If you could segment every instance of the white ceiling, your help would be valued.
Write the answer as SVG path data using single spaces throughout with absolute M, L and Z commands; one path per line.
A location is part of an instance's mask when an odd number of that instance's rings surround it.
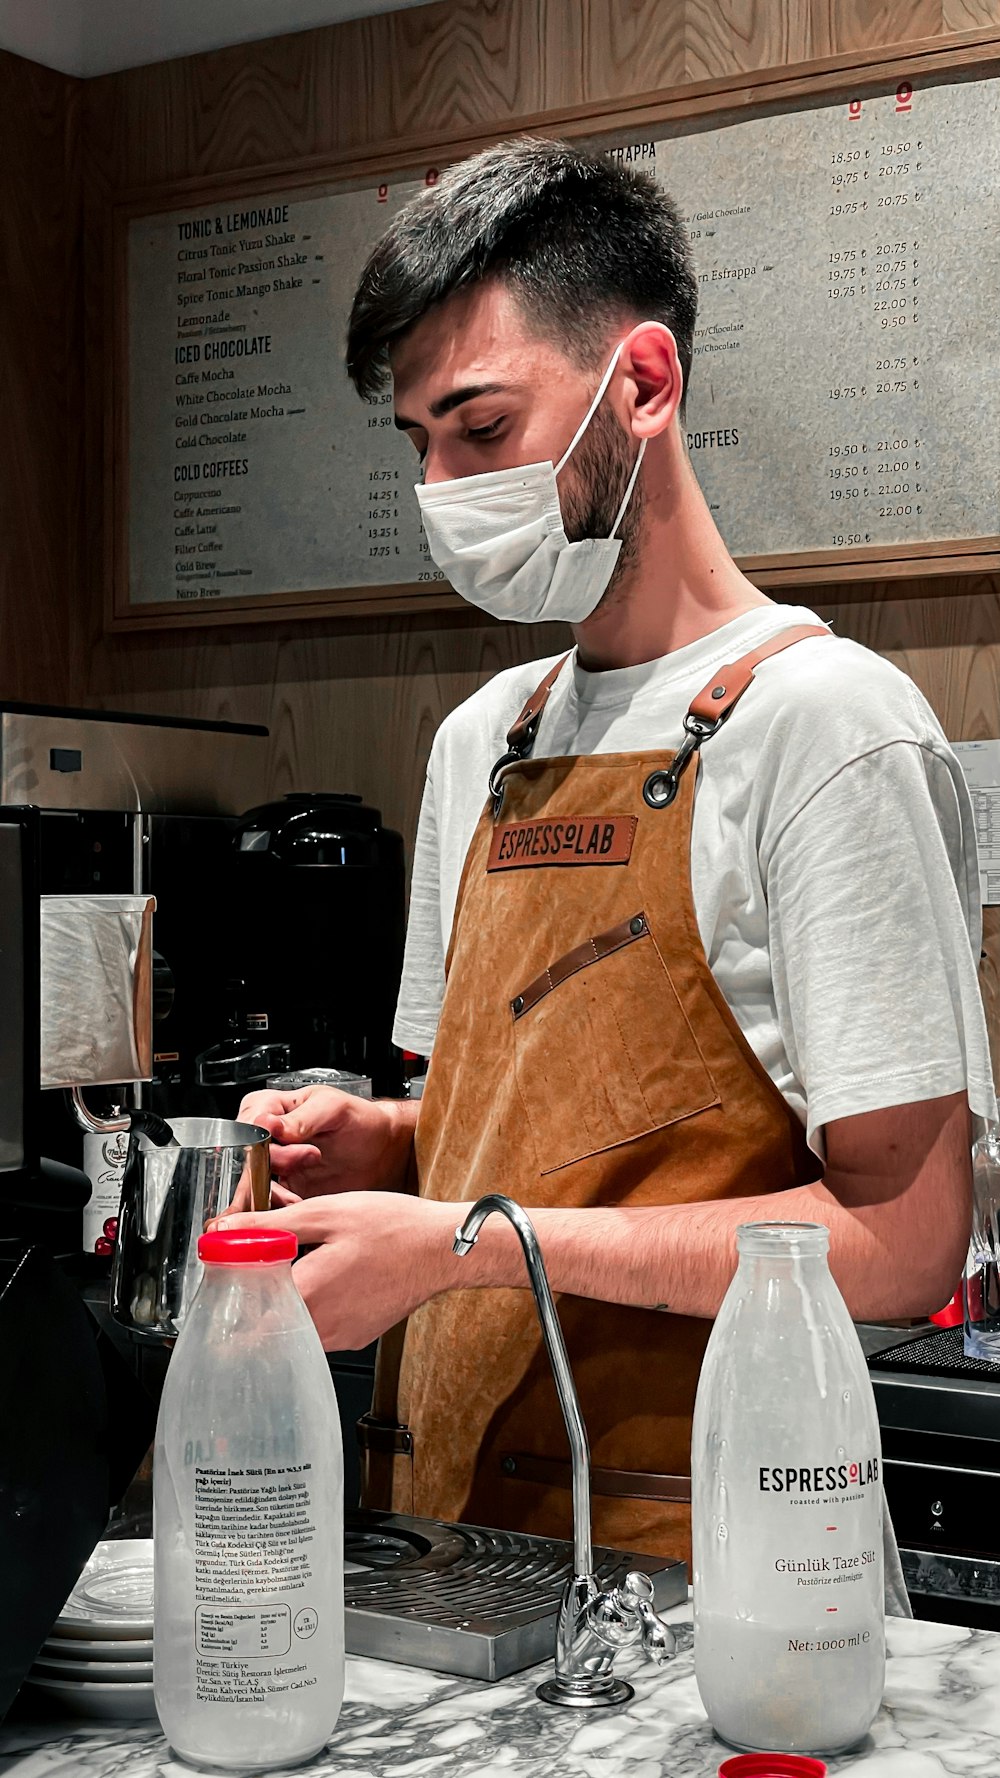
M 87 77 L 341 21 L 422 4 L 427 0 L 0 0 L 0 48 L 69 74 Z

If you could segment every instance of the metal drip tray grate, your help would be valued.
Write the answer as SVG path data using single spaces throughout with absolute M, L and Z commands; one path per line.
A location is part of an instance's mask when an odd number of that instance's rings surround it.
M 495 1680 L 553 1656 L 558 1601 L 573 1564 L 571 1543 L 516 1533 L 359 1510 L 347 1512 L 345 1532 L 345 1588 L 347 1648 L 351 1652 L 481 1679 Z M 645 1570 L 653 1581 L 655 1602 L 661 1610 L 687 1599 L 685 1564 L 664 1559 L 595 1548 L 595 1569 L 602 1582 L 620 1578 L 630 1567 Z

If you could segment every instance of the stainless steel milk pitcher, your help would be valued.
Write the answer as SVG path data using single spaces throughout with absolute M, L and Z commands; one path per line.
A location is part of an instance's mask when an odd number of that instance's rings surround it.
M 256 1126 L 217 1119 L 179 1118 L 172 1120 L 173 1142 L 158 1145 L 136 1128 L 131 1129 L 112 1268 L 110 1305 L 113 1317 L 137 1336 L 161 1341 L 175 1338 L 201 1277 L 202 1267 L 197 1257 L 197 1241 L 208 1222 L 228 1209 L 242 1180 L 249 1182 L 249 1207 L 266 1210 L 270 1198 L 269 1134 Z

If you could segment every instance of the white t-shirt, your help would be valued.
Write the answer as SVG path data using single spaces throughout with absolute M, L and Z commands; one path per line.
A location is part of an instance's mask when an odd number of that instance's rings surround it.
M 972 1111 L 985 1119 L 997 1114 L 977 973 L 982 927 L 972 806 L 960 768 L 932 711 L 913 683 L 883 658 L 847 638 L 808 638 L 764 663 L 730 718 L 701 750 L 693 818 L 691 876 L 699 930 L 711 970 L 750 1047 L 805 1125 L 812 1148 L 822 1155 L 822 1127 L 834 1118 L 966 1091 Z M 396 1044 L 426 1056 L 432 1051 L 445 985 L 444 963 L 464 858 L 484 804 L 490 767 L 505 749 L 505 732 L 556 657 L 501 672 L 444 720 L 432 746 L 416 843 L 405 960 L 394 1032 Z M 595 673 L 582 670 L 573 653 L 556 682 L 540 724 L 533 757 L 677 749 L 688 703 L 719 669 L 786 627 L 820 621 L 806 609 L 770 606 L 754 609 L 684 648 L 644 665 Z

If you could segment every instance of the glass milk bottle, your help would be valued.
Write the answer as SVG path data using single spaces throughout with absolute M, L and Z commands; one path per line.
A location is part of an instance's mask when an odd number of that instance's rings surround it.
M 341 1434 L 335 1392 L 319 1338 L 291 1275 L 297 1237 L 283 1231 L 247 1228 L 203 1234 L 197 1247 L 205 1272 L 172 1355 L 161 1400 L 154 1453 L 154 1682 L 157 1713 L 173 1751 L 200 1767 L 225 1771 L 268 1771 L 307 1760 L 324 1746 L 338 1719 L 344 1686 L 343 1481 Z
M 973 1226 L 963 1282 L 964 1313 L 964 1349 L 967 1356 L 1000 1365 L 1000 1131 L 993 1125 L 975 1143 L 973 1150 Z
M 696 1679 L 705 1709 L 719 1736 L 738 1748 L 823 1753 L 845 1749 L 864 1737 L 879 1708 L 885 1682 L 881 1449 L 874 1398 L 859 1340 L 827 1265 L 828 1230 L 824 1225 L 760 1223 L 738 1230 L 739 1265 L 708 1342 L 697 1394 L 692 1435 L 693 1577 Z

